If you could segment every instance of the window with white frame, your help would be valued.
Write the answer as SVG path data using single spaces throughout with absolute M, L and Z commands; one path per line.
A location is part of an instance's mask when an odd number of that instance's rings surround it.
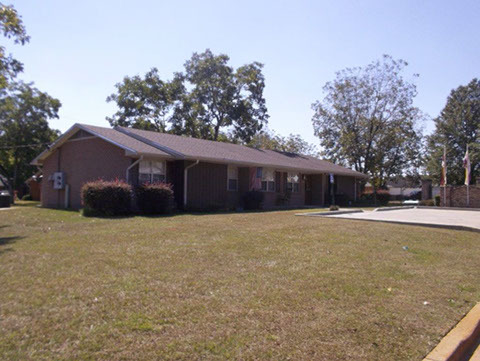
M 227 171 L 228 175 L 227 180 L 227 190 L 230 191 L 237 191 L 238 189 L 238 167 L 229 165 Z
M 275 173 L 274 169 L 270 168 L 262 168 L 261 181 L 261 190 L 263 191 L 274 192 L 275 190 Z
M 296 173 L 294 173 L 288 172 L 287 177 L 287 191 L 296 193 L 299 192 L 299 182 L 300 178 L 298 174 Z
M 143 184 L 144 183 L 152 183 L 165 182 L 166 178 L 166 165 L 165 161 L 142 160 L 139 164 L 139 183 Z

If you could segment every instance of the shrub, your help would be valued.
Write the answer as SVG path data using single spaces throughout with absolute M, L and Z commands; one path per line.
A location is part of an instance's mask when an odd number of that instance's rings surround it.
M 30 201 L 32 200 L 32 196 L 29 194 L 25 194 L 22 198 L 23 201 Z
M 377 203 L 381 205 L 387 205 L 389 201 L 390 197 L 390 195 L 388 191 L 382 190 L 378 190 L 377 193 Z M 369 193 L 364 193 L 360 196 L 360 200 L 362 203 L 373 204 L 375 199 L 374 194 L 373 192 L 367 192 Z
M 350 203 L 350 199 L 347 195 L 343 194 L 335 194 L 335 203 L 340 206 L 348 206 L 351 202 Z
M 430 199 L 426 200 L 422 200 L 418 203 L 421 205 L 424 206 L 433 206 L 435 205 L 434 200 Z
M 126 215 L 131 212 L 132 193 L 132 189 L 130 185 L 122 181 L 117 180 L 111 181 L 98 180 L 96 181 L 88 182 L 83 185 L 81 190 L 82 202 L 84 206 L 83 215 L 88 216 L 111 216 Z
M 440 195 L 436 195 L 434 198 L 434 202 L 435 206 L 440 206 L 441 204 L 441 199 Z
M 145 214 L 167 214 L 172 212 L 173 208 L 173 192 L 171 184 L 161 183 L 146 183 L 135 188 L 135 194 L 139 211 Z
M 250 191 L 244 194 L 243 199 L 244 209 L 247 210 L 256 210 L 261 209 L 262 204 L 264 196 L 264 193 L 257 191 L 253 190 L 255 191 Z
M 329 210 L 332 211 L 338 211 L 339 209 L 340 208 L 336 205 L 330 205 Z
M 291 192 L 287 192 L 278 195 L 276 199 L 276 205 L 279 206 L 284 206 L 289 204 L 291 196 Z

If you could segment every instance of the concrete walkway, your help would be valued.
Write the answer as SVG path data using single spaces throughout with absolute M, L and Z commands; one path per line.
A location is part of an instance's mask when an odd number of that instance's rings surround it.
M 415 208 L 410 209 L 400 209 L 380 211 L 367 211 L 358 213 L 331 215 L 325 217 L 373 221 L 389 222 L 410 224 L 436 226 L 451 228 L 468 229 L 480 230 L 480 211 L 458 210 L 435 209 Z

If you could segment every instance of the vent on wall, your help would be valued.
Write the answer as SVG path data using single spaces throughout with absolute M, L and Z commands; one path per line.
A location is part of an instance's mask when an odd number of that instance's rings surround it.
M 83 138 L 90 137 L 94 136 L 92 134 L 82 129 L 79 129 L 74 135 L 70 137 L 70 140 L 74 139 L 78 139 Z

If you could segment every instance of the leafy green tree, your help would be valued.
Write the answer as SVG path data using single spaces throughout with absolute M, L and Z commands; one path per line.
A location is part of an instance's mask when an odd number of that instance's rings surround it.
M 6 38 L 13 39 L 14 43 L 24 45 L 30 39 L 26 32 L 26 30 L 22 21 L 16 10 L 11 6 L 7 6 L 0 2 L 0 30 Z M 14 80 L 18 73 L 23 72 L 23 64 L 14 58 L 10 54 L 6 55 L 6 50 L 4 46 L 0 46 L 0 92 L 4 92 L 10 83 Z
M 298 134 L 291 134 L 287 137 L 279 135 L 274 132 L 268 131 L 263 131 L 262 133 L 256 134 L 248 144 L 249 146 L 257 148 L 266 149 L 299 154 L 314 156 L 319 156 L 319 152 L 316 146 L 306 141 Z
M 52 97 L 27 84 L 19 83 L 9 95 L 0 99 L 0 163 L 6 171 L 8 178 L 13 179 L 13 188 L 16 189 L 35 172 L 36 168 L 29 164 L 40 152 L 58 136 L 58 131 L 50 129 L 48 122 L 48 118 L 58 118 L 58 111 L 61 105 L 59 100 Z
M 178 73 L 171 82 L 165 82 L 161 80 L 158 73 L 158 69 L 153 68 L 142 78 L 139 76 L 125 77 L 122 82 L 116 84 L 117 92 L 111 95 L 107 98 L 107 102 L 115 101 L 119 109 L 113 116 L 107 119 L 112 126 L 119 126 L 130 127 L 161 132 L 165 132 L 168 126 L 167 123 L 171 117 L 177 103 L 185 92 L 182 76 Z
M 223 54 L 215 55 L 208 49 L 203 53 L 199 54 L 195 53 L 185 64 L 186 78 L 193 86 L 191 94 L 197 110 L 197 115 L 201 122 L 213 130 L 209 138 L 217 141 L 221 128 L 233 126 L 233 137 L 248 143 L 253 136 L 261 130 L 268 120 L 268 116 L 263 93 L 265 85 L 264 77 L 261 70 L 263 65 L 257 62 L 235 69 L 228 65 L 229 57 Z
M 447 154 L 447 183 L 460 185 L 465 183 L 465 171 L 463 167 L 463 158 L 468 144 L 472 175 L 471 180 L 472 184 L 480 175 L 480 80 L 474 78 L 469 84 L 453 89 L 448 97 L 445 106 L 438 117 L 434 119 L 435 125 L 435 131 L 428 137 L 427 144 L 428 153 L 427 166 L 428 174 L 438 183 L 440 179 L 441 169 L 441 162 L 445 145 Z
M 35 172 L 35 167 L 30 166 L 30 162 L 46 144 L 51 142 L 57 137 L 57 132 L 49 128 L 48 118 L 57 117 L 60 102 L 30 85 L 16 80 L 18 74 L 23 71 L 23 64 L 6 53 L 6 49 L 2 46 L 0 50 L 0 173 L 13 184 L 9 185 L 16 189 Z M 0 30 L 6 38 L 13 39 L 14 43 L 23 45 L 28 42 L 30 38 L 27 34 L 21 18 L 13 7 L 0 3 Z
M 385 55 L 382 60 L 376 61 L 364 67 L 348 68 L 337 73 L 335 79 L 324 86 L 325 98 L 321 101 L 315 102 L 312 106 L 315 113 L 312 119 L 315 133 L 320 139 L 324 156 L 336 162 L 346 165 L 371 176 L 376 187 L 382 186 L 388 178 L 410 172 L 416 172 L 420 163 L 420 155 L 422 135 L 420 125 L 423 116 L 419 109 L 413 106 L 413 100 L 417 93 L 415 84 L 406 80 L 402 73 L 408 64 L 402 60 L 394 60 L 391 56 Z
M 219 141 L 227 130 L 236 141 L 249 142 L 254 135 L 260 132 L 268 120 L 268 116 L 263 93 L 265 81 L 262 71 L 262 64 L 256 62 L 242 66 L 236 69 L 228 65 L 229 57 L 225 55 L 215 55 L 208 49 L 201 54 L 195 53 L 185 64 L 185 73 L 176 73 L 172 81 L 166 83 L 160 79 L 157 69 L 153 69 L 143 77 L 124 77 L 123 82 L 116 84 L 117 92 L 106 99 L 116 102 L 119 108 L 112 118 L 107 118 L 112 126 L 120 125 L 190 136 Z

